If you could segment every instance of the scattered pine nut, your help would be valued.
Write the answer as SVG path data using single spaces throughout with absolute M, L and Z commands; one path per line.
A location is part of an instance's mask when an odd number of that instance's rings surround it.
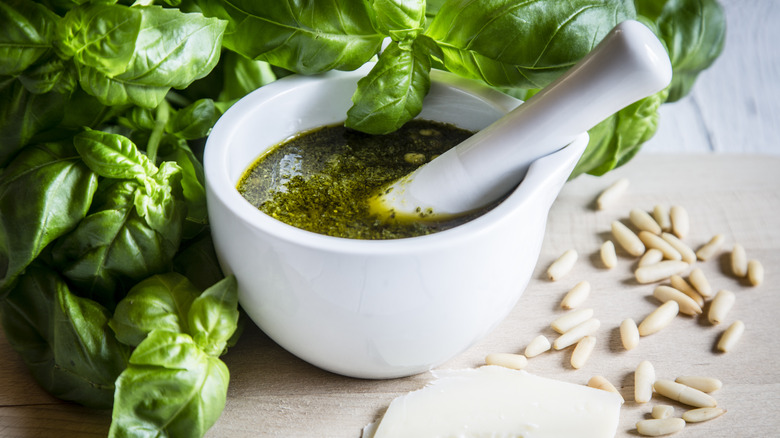
M 688 263 L 682 261 L 664 260 L 655 264 L 646 266 L 639 267 L 635 272 L 635 276 L 638 282 L 643 284 L 657 282 L 668 278 L 673 275 L 682 273 L 689 267 Z
M 707 421 L 711 420 L 718 417 L 726 412 L 726 410 L 722 408 L 716 407 L 706 407 L 702 408 L 698 408 L 686 411 L 682 416 L 682 419 L 687 423 L 693 423 Z
M 621 222 L 617 221 L 613 221 L 611 225 L 613 235 L 618 244 L 632 256 L 638 257 L 644 254 L 646 248 L 637 235 Z
M 666 418 L 662 419 L 649 419 L 641 420 L 636 423 L 637 432 L 641 435 L 646 436 L 661 436 L 676 433 L 684 429 L 686 422 L 681 418 Z
M 603 390 L 614 393 L 620 396 L 622 401 L 624 401 L 622 396 L 615 386 L 610 383 L 607 379 L 599 375 L 595 375 L 589 379 L 587 386 L 594 388 Z
M 728 352 L 732 350 L 739 340 L 744 332 L 745 326 L 743 322 L 739 320 L 736 320 L 723 332 L 717 345 L 717 349 L 722 352 Z
M 655 221 L 652 216 L 645 211 L 640 209 L 635 208 L 630 210 L 629 219 L 634 226 L 643 231 L 647 231 L 656 235 L 660 235 L 662 232 L 661 226 Z
M 576 343 L 586 336 L 591 335 L 597 331 L 600 326 L 600 320 L 593 318 L 581 323 L 559 336 L 553 343 L 553 348 L 556 350 L 560 350 Z
M 562 300 L 560 306 L 565 309 L 572 309 L 577 307 L 585 301 L 590 293 L 591 287 L 589 282 L 583 280 L 575 285 L 566 295 Z
M 528 362 L 526 357 L 520 354 L 504 353 L 491 353 L 486 356 L 485 361 L 486 365 L 494 365 L 512 369 L 520 370 L 526 367 Z
M 707 298 L 712 297 L 712 289 L 709 282 L 703 272 L 700 268 L 694 268 L 689 275 L 689 279 L 690 283 L 702 297 Z
M 678 275 L 672 275 L 670 279 L 671 286 L 676 289 L 693 299 L 699 306 L 704 306 L 704 298 L 682 277 Z
M 690 225 L 688 213 L 683 207 L 674 204 L 670 209 L 670 218 L 672 227 L 671 230 L 674 235 L 681 239 L 688 235 Z
M 602 245 L 600 251 L 600 256 L 603 264 L 609 269 L 614 268 L 617 264 L 617 257 L 614 244 L 611 240 L 606 240 Z
M 577 342 L 577 343 L 571 356 L 570 362 L 572 367 L 576 369 L 580 369 L 584 366 L 591 354 L 596 344 L 596 338 L 592 336 L 586 336 Z
M 592 318 L 594 312 L 592 308 L 574 310 L 563 315 L 552 322 L 551 327 L 560 334 L 562 334 L 570 330 L 576 326 Z
M 747 259 L 745 250 L 743 246 L 737 243 L 733 247 L 731 255 L 731 263 L 732 273 L 736 276 L 741 278 L 746 276 L 747 272 Z
M 701 247 L 695 252 L 699 260 L 705 261 L 712 257 L 721 247 L 725 241 L 725 237 L 721 234 L 716 234 L 718 235 L 713 236 L 710 241 Z
M 642 360 L 638 365 L 635 371 L 634 380 L 634 394 L 635 402 L 640 403 L 644 403 L 649 402 L 652 397 L 653 391 L 653 384 L 655 380 L 655 372 L 654 368 L 650 362 L 646 360 Z
M 547 338 L 543 335 L 539 335 L 531 341 L 526 348 L 524 353 L 527 358 L 531 358 L 536 356 L 547 351 L 551 349 L 551 344 Z
M 675 318 L 679 311 L 679 306 L 676 301 L 667 301 L 652 312 L 638 325 L 638 329 L 640 336 L 647 336 L 656 333 L 667 326 Z
M 702 312 L 701 306 L 693 299 L 684 293 L 672 287 L 661 285 L 656 287 L 652 295 L 663 303 L 670 301 L 676 301 L 679 307 L 679 312 L 690 316 L 700 315 Z
M 659 236 L 655 234 L 646 231 L 642 231 L 637 235 L 646 247 L 659 250 L 663 255 L 663 257 L 669 260 L 682 260 L 682 256 L 680 252 L 674 248 L 671 244 Z
M 681 254 L 682 260 L 690 264 L 696 263 L 697 257 L 695 252 L 686 244 L 675 235 L 670 233 L 662 233 L 661 237 L 671 245 L 676 250 Z
M 756 286 L 760 285 L 763 281 L 764 277 L 764 269 L 762 264 L 757 260 L 749 260 L 747 268 L 747 276 L 749 281 L 752 286 Z
M 597 206 L 599 210 L 603 210 L 616 201 L 627 189 L 629 185 L 629 180 L 625 178 L 620 178 L 604 190 L 597 198 Z
M 637 346 L 639 342 L 640 337 L 639 333 L 638 328 L 635 322 L 632 318 L 628 318 L 621 322 L 620 329 L 619 328 L 622 344 L 626 350 L 631 350 Z
M 720 290 L 715 296 L 710 304 L 710 308 L 708 314 L 708 320 L 714 325 L 720 324 L 724 319 L 733 306 L 735 300 L 735 296 L 731 291 L 725 290 Z
M 653 211 L 653 216 L 657 223 L 658 223 L 662 230 L 667 232 L 670 231 L 672 226 L 670 217 L 669 210 L 666 206 L 662 205 L 655 205 Z
M 547 271 L 548 278 L 553 281 L 557 281 L 571 271 L 578 257 L 578 255 L 576 251 L 572 249 L 566 251 L 556 260 L 550 266 Z
M 656 405 L 652 407 L 651 416 L 655 419 L 660 419 L 669 418 L 673 415 L 674 411 L 674 407 L 669 405 Z
M 711 396 L 701 391 L 674 381 L 661 379 L 654 382 L 653 388 L 657 393 L 671 399 L 690 406 L 699 407 L 713 407 L 717 406 L 716 400 Z
M 638 267 L 648 266 L 659 262 L 664 259 L 664 254 L 660 250 L 653 248 L 649 248 L 641 258 L 638 263 Z
M 718 379 L 710 377 L 698 376 L 679 376 L 674 380 L 677 382 L 694 388 L 706 393 L 710 393 L 722 388 L 722 382 Z

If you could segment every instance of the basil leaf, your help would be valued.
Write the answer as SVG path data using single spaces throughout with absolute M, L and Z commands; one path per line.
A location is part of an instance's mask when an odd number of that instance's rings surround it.
M 14 349 L 20 354 L 38 383 L 54 396 L 98 408 L 111 407 L 114 398 L 115 381 L 125 367 L 130 353 L 128 348 L 117 342 L 107 324 L 109 313 L 93 301 L 77 297 L 53 271 L 33 265 L 21 277 L 7 298 L 0 301 L 0 316 L 7 339 Z
M 200 99 L 180 110 L 170 119 L 166 127 L 166 131 L 180 138 L 191 140 L 198 139 L 206 137 L 217 120 L 218 116 L 213 100 L 209 99 Z
M 218 102 L 226 102 L 231 104 L 242 97 L 260 87 L 276 80 L 277 77 L 270 64 L 264 61 L 258 61 L 249 59 L 234 52 L 228 51 L 221 57 L 224 64 L 224 75 L 222 87 L 218 97 Z M 219 109 L 224 113 L 227 108 L 223 105 Z
M 201 290 L 207 289 L 221 280 L 224 276 L 219 264 L 214 247 L 210 231 L 207 227 L 201 234 L 183 244 L 173 261 L 174 270 L 187 277 L 190 282 L 197 288 Z
M 137 148 L 133 142 L 121 135 L 88 129 L 74 137 L 74 144 L 80 156 L 91 170 L 102 177 L 120 179 L 131 179 L 140 178 L 156 173 L 157 169 Z
M 181 170 L 181 181 L 182 193 L 187 206 L 187 215 L 182 235 L 185 239 L 194 237 L 207 227 L 208 221 L 205 186 L 205 177 L 202 163 L 198 159 L 185 141 L 180 139 L 163 142 L 157 156 L 162 160 L 175 162 Z
M 413 40 L 422 32 L 425 25 L 425 14 L 426 4 L 425 0 L 373 0 L 372 5 L 376 15 L 377 26 L 379 30 L 388 35 L 395 41 Z
M 86 66 L 79 66 L 78 71 L 80 84 L 84 91 L 97 98 L 102 105 L 113 106 L 132 104 L 147 108 L 155 108 L 161 103 L 170 89 L 170 87 L 163 85 L 158 86 L 143 84 L 117 77 L 111 77 L 93 68 Z
M 0 34 L 0 76 L 20 74 L 48 51 L 52 45 L 52 40 L 55 32 L 57 16 L 46 8 L 32 1 L 26 0 L 4 0 L 0 5 L 0 26 L 3 30 Z
M 117 380 L 117 388 L 109 436 L 113 438 L 122 437 L 153 436 L 194 437 L 203 436 L 216 421 L 224 408 L 230 372 L 222 361 L 206 354 L 194 343 L 191 337 L 185 334 L 154 330 L 137 347 L 130 358 L 130 364 Z
M 238 307 L 238 296 L 236 278 L 230 275 L 203 292 L 198 298 L 193 301 L 188 313 L 189 331 L 194 341 L 208 355 L 218 357 L 225 350 L 226 344 L 236 330 L 239 316 Z
M 224 46 L 249 58 L 266 61 L 276 66 L 302 74 L 313 74 L 333 69 L 350 70 L 358 68 L 378 52 L 384 36 L 374 30 L 372 19 L 372 11 L 364 0 L 337 0 L 326 2 L 314 0 L 305 0 L 300 2 L 239 0 L 224 2 L 199 0 L 195 1 L 206 14 L 226 19 L 232 24 L 225 34 Z
M 444 53 L 444 65 L 449 70 L 465 77 L 480 79 L 494 86 L 529 88 L 541 88 L 550 83 L 593 49 L 617 23 L 636 17 L 633 2 L 626 0 L 574 0 L 563 2 L 556 0 L 532 0 L 520 2 L 508 0 L 490 1 L 468 0 L 451 0 L 442 5 L 425 34 L 437 41 Z
M 372 134 L 385 134 L 394 131 L 417 115 L 422 110 L 422 102 L 430 87 L 430 70 L 431 66 L 430 55 L 424 45 L 416 40 L 411 49 L 404 49 L 398 42 L 392 42 L 380 55 L 379 60 L 366 77 L 359 79 L 357 89 L 352 98 L 354 104 L 348 111 L 345 126 Z
M 123 73 L 135 52 L 136 40 L 141 29 L 142 15 L 139 9 L 121 5 L 101 4 L 86 4 L 72 9 L 66 14 L 59 26 L 60 34 L 55 45 L 63 58 L 73 58 L 78 65 L 89 67 L 109 76 Z
M 190 283 L 186 277 L 176 273 L 166 273 L 148 278 L 136 284 L 117 305 L 112 319 L 109 323 L 119 341 L 134 347 L 139 345 L 149 333 L 156 329 L 179 333 L 189 333 L 188 313 L 193 301 L 198 297 L 199 291 Z
M 48 244 L 73 229 L 87 213 L 97 187 L 97 177 L 82 163 L 73 147 L 64 143 L 55 143 L 27 147 L 0 175 L 0 253 L 0 291 L 31 262 L 35 259 Z
M 68 95 L 75 90 L 77 83 L 77 72 L 74 65 L 70 62 L 64 60 L 52 54 L 51 56 L 43 56 L 40 61 L 34 64 L 18 77 L 19 81 L 23 84 L 26 89 L 35 94 L 41 94 L 51 92 L 51 91 Z

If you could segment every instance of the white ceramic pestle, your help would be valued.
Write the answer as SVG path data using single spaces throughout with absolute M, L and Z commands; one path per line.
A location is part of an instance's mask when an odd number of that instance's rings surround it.
M 427 218 L 438 219 L 470 212 L 495 202 L 521 182 L 532 162 L 569 144 L 578 136 L 621 109 L 668 86 L 672 76 L 671 64 L 664 48 L 652 31 L 639 22 L 630 20 L 618 24 L 589 54 L 553 83 L 500 119 L 450 150 L 385 188 L 370 201 L 372 211 L 382 217 L 421 217 L 420 212 L 428 212 Z

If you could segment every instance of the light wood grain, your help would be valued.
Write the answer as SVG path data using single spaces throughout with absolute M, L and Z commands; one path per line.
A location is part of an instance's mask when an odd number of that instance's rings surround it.
M 713 395 L 729 412 L 712 422 L 688 426 L 678 437 L 774 436 L 780 426 L 780 373 L 776 343 L 780 304 L 780 221 L 780 158 L 747 156 L 697 155 L 686 156 L 641 154 L 634 161 L 602 178 L 580 177 L 566 186 L 551 210 L 542 252 L 533 278 L 517 306 L 497 329 L 476 345 L 441 367 L 446 368 L 478 367 L 490 352 L 521 352 L 538 333 L 555 339 L 549 323 L 563 312 L 559 307 L 561 297 L 577 282 L 587 278 L 593 289 L 584 306 L 592 307 L 602 323 L 595 352 L 583 368 L 575 371 L 569 364 L 571 349 L 549 352 L 529 360 L 528 372 L 584 385 L 592 375 L 599 374 L 612 381 L 627 401 L 622 410 L 618 437 L 635 437 L 634 423 L 648 416 L 653 403 L 672 403 L 679 417 L 685 407 L 658 397 L 643 406 L 633 403 L 633 370 L 642 359 L 652 361 L 659 377 L 672 379 L 682 374 L 702 374 L 720 378 L 725 386 Z M 232 374 L 226 409 L 208 437 L 359 437 L 363 426 L 377 418 L 395 396 L 420 388 L 433 378 L 429 373 L 401 379 L 376 381 L 347 378 L 319 370 L 287 353 L 252 326 L 247 329 L 239 344 L 224 357 Z M 619 251 L 618 266 L 612 270 L 603 269 L 597 251 L 609 232 L 611 220 L 626 220 L 631 207 L 650 209 L 657 203 L 684 205 L 691 217 L 691 235 L 684 240 L 696 248 L 717 232 L 727 235 L 727 246 L 739 241 L 746 249 L 749 257 L 761 260 L 766 268 L 765 284 L 753 288 L 727 273 L 724 250 L 712 260 L 699 263 L 715 289 L 726 288 L 737 294 L 737 303 L 722 326 L 713 327 L 703 318 L 680 317 L 659 333 L 641 339 L 637 349 L 624 352 L 618 336 L 618 325 L 627 316 L 639 321 L 658 304 L 652 297 L 653 285 L 638 285 L 631 274 L 637 260 Z M 105 436 L 111 415 L 60 402 L 43 393 L 34 383 L 4 338 L 0 338 L 0 437 L 56 436 L 60 437 Z M 593 207 L 596 195 L 614 180 L 626 176 L 632 182 L 626 194 L 611 208 L 598 212 Z M 559 254 L 574 247 L 581 256 L 571 273 L 556 283 L 546 279 L 545 270 Z M 720 354 L 714 350 L 719 334 L 736 318 L 745 321 L 746 333 L 732 353 Z

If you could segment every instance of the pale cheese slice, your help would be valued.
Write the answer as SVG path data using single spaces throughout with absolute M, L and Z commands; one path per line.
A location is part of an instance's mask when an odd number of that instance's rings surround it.
M 379 422 L 366 427 L 363 432 L 363 438 L 510 438 L 559 438 L 566 437 L 589 438 L 610 438 L 615 436 L 622 400 L 617 394 L 576 384 L 535 376 L 526 372 L 495 366 L 484 366 L 474 369 L 439 372 L 436 380 L 424 388 L 394 399 Z

